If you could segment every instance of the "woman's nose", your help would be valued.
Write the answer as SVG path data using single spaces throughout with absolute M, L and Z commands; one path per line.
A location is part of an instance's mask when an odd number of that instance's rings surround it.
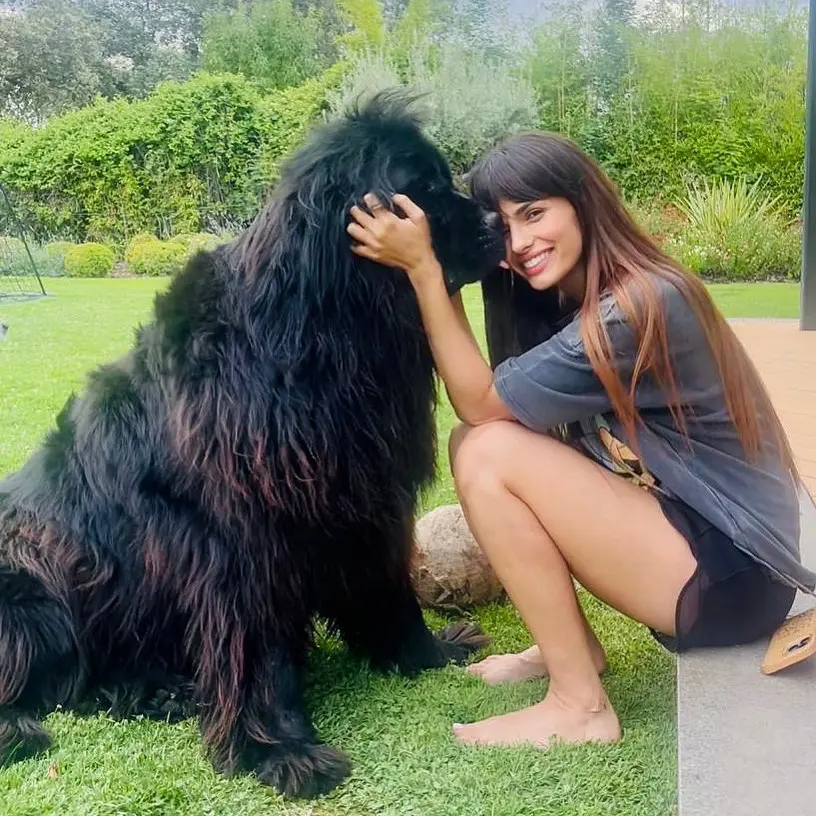
M 532 238 L 526 230 L 518 226 L 510 226 L 509 242 L 511 251 L 518 255 L 528 251 L 532 243 Z

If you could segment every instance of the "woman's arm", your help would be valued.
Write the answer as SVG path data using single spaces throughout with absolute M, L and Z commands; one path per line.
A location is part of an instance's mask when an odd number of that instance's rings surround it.
M 484 358 L 472 333 L 463 308 L 459 311 L 448 296 L 439 264 L 435 259 L 428 262 L 429 267 L 415 269 L 409 274 L 417 295 L 424 325 L 439 373 L 445 384 L 450 400 L 459 419 L 470 425 L 477 425 L 494 420 L 514 418 L 497 393 L 493 384 L 493 372 Z
M 442 270 L 432 248 L 429 229 L 424 212 L 404 196 L 396 195 L 394 201 L 408 217 L 402 219 L 385 209 L 374 196 L 366 196 L 365 200 L 372 212 L 371 216 L 355 206 L 350 210 L 355 222 L 349 225 L 348 232 L 359 242 L 351 248 L 358 255 L 405 271 L 416 292 L 425 329 L 440 376 L 445 384 L 450 400 L 459 419 L 470 425 L 477 425 L 494 420 L 514 418 L 494 388 L 492 370 L 484 358 L 472 333 L 460 299 L 455 306 L 445 288 Z

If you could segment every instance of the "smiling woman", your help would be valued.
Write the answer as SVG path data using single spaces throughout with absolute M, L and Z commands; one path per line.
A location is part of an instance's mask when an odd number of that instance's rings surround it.
M 670 651 L 743 643 L 770 633 L 786 618 L 797 588 L 813 592 L 816 578 L 799 559 L 798 475 L 787 439 L 760 380 L 738 341 L 700 282 L 660 250 L 634 223 L 598 165 L 566 138 L 545 132 L 514 136 L 485 156 L 469 174 L 473 195 L 484 208 L 500 214 L 506 233 L 505 273 L 538 292 L 557 288 L 564 302 L 576 304 L 571 320 L 551 337 L 509 357 L 492 354 L 493 371 L 474 340 L 458 297 L 448 298 L 422 210 L 402 195 L 393 201 L 408 217 L 401 219 L 373 197 L 367 197 L 368 211 L 352 210 L 354 252 L 404 270 L 415 289 L 434 357 L 461 425 L 451 433 L 450 456 L 456 489 L 471 530 L 535 638 L 536 646 L 519 655 L 494 656 L 469 669 L 489 683 L 550 675 L 547 697 L 530 708 L 453 729 L 461 743 L 549 745 L 552 741 L 615 742 L 621 728 L 600 678 L 605 664 L 604 649 L 581 613 L 573 578 L 598 598 L 642 624 Z
M 575 210 L 565 198 L 554 198 L 522 203 L 503 201 L 498 205 L 505 227 L 508 257 L 506 264 L 515 272 L 525 278 L 532 288 L 542 290 L 555 286 L 576 299 L 580 299 L 585 287 L 585 270 L 580 262 L 582 251 L 582 234 Z

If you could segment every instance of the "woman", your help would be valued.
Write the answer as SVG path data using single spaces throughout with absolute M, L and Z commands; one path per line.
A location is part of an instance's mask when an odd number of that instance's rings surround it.
M 473 197 L 501 216 L 506 232 L 506 265 L 519 283 L 540 292 L 554 287 L 578 307 L 574 317 L 557 334 L 490 369 L 471 333 L 460 300 L 447 295 L 423 212 L 402 194 L 392 199 L 407 217 L 401 219 L 369 193 L 365 208 L 353 207 L 348 228 L 355 254 L 405 271 L 415 289 L 434 357 L 461 425 L 451 434 L 450 449 L 455 486 L 470 527 L 537 643 L 522 654 L 489 657 L 469 670 L 492 683 L 549 675 L 546 698 L 530 708 L 453 729 L 461 742 L 488 744 L 618 741 L 620 724 L 602 685 L 605 651 L 582 614 L 572 579 L 614 608 L 647 626 L 661 643 L 673 651 L 746 642 L 771 633 L 786 619 L 797 589 L 812 591 L 816 578 L 799 561 L 798 475 L 785 434 L 756 372 L 700 282 L 663 253 L 634 224 L 599 167 L 568 140 L 549 133 L 528 133 L 511 138 L 484 157 L 470 173 Z

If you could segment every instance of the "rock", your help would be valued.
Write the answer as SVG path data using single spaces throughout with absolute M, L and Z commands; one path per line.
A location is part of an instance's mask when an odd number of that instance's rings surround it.
M 496 600 L 505 595 L 502 586 L 472 535 L 459 504 L 438 507 L 421 517 L 415 527 L 415 545 L 412 562 L 412 579 L 422 605 L 445 611 L 460 610 Z

